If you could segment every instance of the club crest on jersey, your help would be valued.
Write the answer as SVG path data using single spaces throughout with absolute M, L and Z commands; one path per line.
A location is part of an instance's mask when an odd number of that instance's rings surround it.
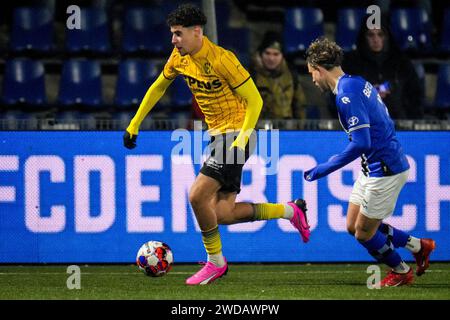
M 342 98 L 341 99 L 342 103 L 347 104 L 351 102 L 349 98 L 348 97 L 344 97 Z
M 210 74 L 211 72 L 211 64 L 208 62 L 207 62 L 203 65 L 203 69 L 206 74 Z
M 353 126 L 357 124 L 359 121 L 359 119 L 355 116 L 353 116 L 349 118 L 348 121 L 349 126 Z
M 187 66 L 189 63 L 188 59 L 184 57 L 182 57 L 180 61 L 180 64 L 184 66 Z

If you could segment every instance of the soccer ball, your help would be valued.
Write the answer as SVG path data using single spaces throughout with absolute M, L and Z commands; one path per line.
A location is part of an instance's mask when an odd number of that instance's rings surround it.
M 140 270 L 149 276 L 155 277 L 159 277 L 163 276 L 168 273 L 171 269 L 173 262 L 173 255 L 172 251 L 168 245 L 162 242 L 158 241 L 148 241 L 142 245 L 137 254 L 136 262 Z

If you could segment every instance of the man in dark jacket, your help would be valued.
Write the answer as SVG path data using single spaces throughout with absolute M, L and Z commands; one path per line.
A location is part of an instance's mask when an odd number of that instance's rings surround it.
M 253 56 L 250 71 L 263 100 L 263 107 L 260 116 L 261 119 L 280 119 L 305 118 L 304 110 L 305 104 L 305 94 L 302 87 L 298 82 L 298 75 L 289 66 L 283 54 L 283 47 L 282 36 L 276 32 L 270 31 L 265 33 L 264 37 L 257 51 Z
M 348 74 L 360 75 L 368 81 L 373 84 L 378 91 L 385 104 L 388 108 L 390 116 L 394 119 L 419 119 L 423 117 L 423 95 L 418 77 L 414 68 L 410 60 L 400 51 L 390 30 L 388 21 L 383 17 L 381 20 L 381 29 L 368 29 L 366 23 L 367 19 L 364 19 L 358 36 L 357 45 L 357 50 L 350 52 L 344 57 L 343 68 L 344 72 Z

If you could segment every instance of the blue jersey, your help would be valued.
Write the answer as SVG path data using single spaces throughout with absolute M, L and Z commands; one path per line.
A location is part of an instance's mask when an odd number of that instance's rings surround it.
M 339 119 L 343 128 L 349 136 L 350 141 L 353 131 L 363 128 L 369 128 L 371 144 L 370 149 L 362 155 L 362 164 L 364 173 L 372 177 L 379 177 L 401 173 L 409 168 L 409 164 L 400 144 L 396 137 L 395 133 L 394 122 L 390 117 L 387 109 L 376 89 L 368 82 L 361 77 L 348 75 L 346 74 L 339 78 L 335 92 Z

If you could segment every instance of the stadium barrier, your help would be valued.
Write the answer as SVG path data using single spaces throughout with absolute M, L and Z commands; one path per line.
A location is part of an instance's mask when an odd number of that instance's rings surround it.
M 173 248 L 175 262 L 196 262 L 205 258 L 201 235 L 188 201 L 188 191 L 202 165 L 202 152 L 207 144 L 208 136 L 201 131 L 176 130 L 172 131 L 146 131 L 139 134 L 138 147 L 132 151 L 122 147 L 122 131 L 0 131 L 0 263 L 133 263 L 138 249 L 146 240 L 162 240 Z M 230 262 L 316 262 L 371 261 L 366 252 L 346 231 L 345 216 L 348 199 L 353 183 L 360 171 L 360 161 L 356 160 L 344 168 L 316 182 L 306 182 L 303 178 L 303 171 L 325 161 L 345 148 L 347 141 L 346 133 L 331 131 L 271 131 L 259 130 L 257 149 L 244 168 L 242 190 L 238 197 L 238 201 L 267 202 L 285 202 L 298 197 L 306 198 L 308 205 L 308 215 L 312 230 L 311 241 L 304 245 L 287 220 L 263 221 L 220 227 L 224 252 Z M 431 258 L 435 261 L 450 260 L 450 131 L 412 132 L 405 131 L 397 133 L 412 166 L 408 181 L 401 193 L 394 214 L 387 222 L 419 237 L 431 237 L 437 241 L 437 249 Z M 409 252 L 401 250 L 401 254 L 407 260 L 413 259 Z
M 9 118 L 5 119 L 0 119 L 0 131 L 28 131 L 43 130 L 48 131 L 71 130 L 77 131 L 118 130 L 124 130 L 129 124 L 131 117 L 120 120 L 108 119 L 108 115 L 101 114 L 99 115 L 93 115 L 87 119 L 58 119 L 53 117 L 37 116 L 32 119 Z M 270 130 L 274 129 L 283 130 L 342 130 L 341 125 L 337 119 L 281 119 L 277 120 L 259 120 L 257 124 L 257 129 Z M 195 120 L 187 118 L 169 119 L 161 119 L 148 117 L 141 123 L 140 130 L 175 130 L 181 128 L 199 130 L 207 130 L 207 124 L 199 120 Z M 435 131 L 450 131 L 450 121 L 446 120 L 432 119 L 410 120 L 395 120 L 396 130 Z

